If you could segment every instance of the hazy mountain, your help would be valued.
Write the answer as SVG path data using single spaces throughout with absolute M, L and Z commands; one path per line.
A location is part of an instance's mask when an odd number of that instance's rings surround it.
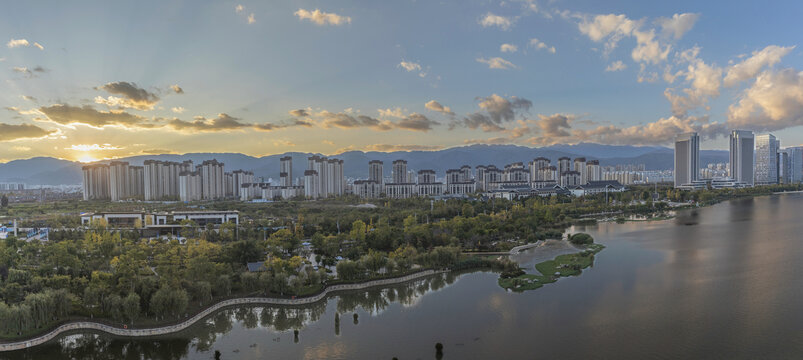
M 671 169 L 673 165 L 673 152 L 669 147 L 619 146 L 583 143 L 574 145 L 556 145 L 539 148 L 511 145 L 475 145 L 450 148 L 438 151 L 382 152 L 351 151 L 331 156 L 344 160 L 346 177 L 367 178 L 367 165 L 370 160 L 380 160 L 385 163 L 384 170 L 386 175 L 390 175 L 393 160 L 403 159 L 408 161 L 408 170 L 434 169 L 441 177 L 447 169 L 468 165 L 472 166 L 493 164 L 499 167 L 515 162 L 527 162 L 538 156 L 550 158 L 554 163 L 559 157 L 566 156 L 573 158 L 582 156 L 588 159 L 598 159 L 602 165 L 631 164 L 645 164 L 647 169 Z M 147 155 L 136 156 L 118 159 L 134 165 L 142 165 L 145 160 L 179 161 L 190 160 L 198 164 L 205 160 L 214 159 L 224 163 L 226 171 L 241 169 L 253 171 L 257 177 L 278 178 L 280 157 L 292 156 L 294 177 L 301 177 L 307 166 L 307 158 L 311 153 L 290 152 L 283 154 L 255 157 L 237 153 L 202 153 Z M 78 184 L 82 182 L 81 163 L 45 157 L 37 157 L 0 164 L 0 182 L 23 182 L 33 185 Z M 728 152 L 716 150 L 701 151 L 701 164 L 728 162 Z

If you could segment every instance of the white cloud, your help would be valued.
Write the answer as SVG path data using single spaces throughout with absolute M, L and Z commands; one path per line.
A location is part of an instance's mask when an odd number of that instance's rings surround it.
M 536 38 L 531 38 L 528 43 L 530 47 L 534 47 L 538 50 L 545 49 L 553 54 L 557 52 L 554 46 L 549 46 L 543 42 Z
M 431 100 L 425 104 L 425 108 L 429 109 L 430 110 L 442 113 L 447 115 L 454 116 L 455 114 L 451 109 L 450 107 L 442 105 L 438 101 L 434 100 Z
M 783 47 L 774 45 L 770 45 L 759 51 L 754 51 L 750 57 L 737 64 L 730 66 L 727 71 L 724 81 L 725 86 L 730 87 L 735 85 L 742 81 L 754 78 L 759 72 L 763 68 L 767 66 L 772 66 L 777 63 L 786 55 L 793 50 L 796 46 Z
M 511 62 L 500 57 L 494 57 L 489 59 L 481 58 L 477 58 L 476 61 L 482 63 L 487 64 L 490 69 L 499 69 L 503 70 L 514 69 L 518 67 Z
M 238 4 L 237 6 L 236 4 L 235 11 L 236 13 L 240 13 L 244 11 L 244 6 L 240 4 Z
M 518 47 L 517 46 L 513 44 L 509 44 L 505 43 L 500 46 L 500 51 L 503 52 L 515 53 L 518 49 Z
M 36 42 L 35 41 L 33 45 L 39 49 L 42 50 L 44 50 L 44 47 L 40 44 Z
M 323 12 L 318 9 L 311 11 L 303 9 L 298 9 L 294 14 L 301 20 L 308 20 L 320 26 L 327 25 L 335 25 L 350 24 L 352 19 L 347 16 L 343 16 L 333 13 L 329 13 Z
M 390 117 L 395 118 L 404 118 L 405 116 L 403 110 L 398 107 L 394 109 L 389 108 L 385 109 L 378 109 L 376 110 L 380 113 L 380 117 L 386 118 Z
M 627 65 L 622 62 L 621 60 L 617 60 L 606 67 L 605 71 L 608 72 L 612 72 L 621 71 L 627 68 Z
M 631 34 L 640 24 L 629 19 L 624 15 L 606 14 L 608 15 L 596 15 L 591 20 L 584 18 L 579 24 L 579 29 L 581 33 L 587 36 L 594 42 L 600 42 L 606 39 L 605 48 L 605 52 L 608 53 L 614 49 L 622 38 Z
M 662 32 L 666 34 L 671 35 L 676 39 L 680 39 L 687 32 L 691 29 L 699 18 L 701 14 L 691 13 L 685 13 L 681 14 L 675 14 L 670 18 L 660 18 L 655 21 L 662 28 Z
M 509 30 L 513 23 L 513 19 L 504 16 L 496 15 L 490 12 L 488 12 L 485 16 L 480 19 L 479 22 L 483 27 L 498 27 L 503 30 Z
M 247 17 L 247 22 L 248 24 L 252 24 L 256 22 L 254 13 L 250 13 Z
M 794 69 L 789 68 L 778 71 L 767 70 L 759 74 L 753 84 L 742 92 L 738 102 L 730 106 L 728 110 L 728 123 L 735 126 L 758 131 L 768 130 L 776 130 L 803 125 L 803 73 L 799 72 Z
M 179 114 L 184 112 L 185 110 L 185 108 L 178 106 L 180 107 L 173 107 L 172 106 L 171 111 L 175 113 L 179 113 Z
M 631 55 L 634 61 L 655 64 L 661 63 L 666 60 L 671 49 L 670 45 L 663 47 L 660 44 L 655 38 L 654 30 L 646 31 L 633 30 L 633 34 L 636 38 L 637 42 L 637 46 L 632 50 Z
M 402 67 L 404 69 L 409 72 L 418 71 L 422 69 L 420 64 L 414 62 L 410 62 L 402 60 L 398 66 Z
M 7 44 L 8 49 L 9 48 L 14 48 L 22 46 L 26 47 L 30 45 L 27 39 L 11 39 Z
M 73 144 L 68 148 L 64 148 L 70 150 L 87 152 L 90 151 L 119 150 L 124 149 L 124 147 L 120 147 L 109 144 Z

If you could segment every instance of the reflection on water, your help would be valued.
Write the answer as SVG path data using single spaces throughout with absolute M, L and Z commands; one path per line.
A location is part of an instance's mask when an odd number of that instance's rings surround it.
M 214 346 L 219 337 L 229 334 L 237 326 L 239 330 L 260 330 L 275 334 L 288 332 L 293 334 L 293 343 L 300 343 L 303 328 L 322 321 L 322 316 L 334 308 L 336 319 L 332 328 L 335 336 L 340 336 L 340 314 L 353 319 L 353 325 L 359 325 L 358 310 L 372 316 L 376 316 L 395 303 L 407 308 L 414 307 L 423 296 L 455 282 L 460 273 L 450 273 L 437 275 L 383 288 L 373 288 L 365 291 L 341 293 L 330 300 L 297 307 L 283 306 L 242 306 L 218 311 L 184 331 L 170 336 L 151 340 L 117 338 L 101 333 L 80 333 L 63 336 L 51 343 L 31 350 L 11 353 L 11 358 L 32 359 L 80 358 L 113 359 L 173 359 L 184 358 L 199 353 L 211 353 L 215 350 Z M 267 340 L 276 343 L 286 340 L 284 336 L 273 336 Z M 232 349 L 233 354 L 240 354 L 245 349 Z M 249 344 L 248 348 L 258 348 L 260 343 Z
M 603 223 L 576 227 L 572 232 L 586 231 L 608 247 L 595 257 L 595 265 L 578 277 L 565 278 L 533 292 L 508 293 L 496 285 L 497 274 L 483 272 L 444 275 L 392 287 L 339 295 L 313 305 L 302 307 L 238 307 L 219 312 L 186 331 L 164 339 L 114 339 L 102 334 L 82 334 L 67 336 L 45 346 L 0 356 L 28 359 L 85 358 L 110 359 L 211 359 L 215 350 L 221 351 L 221 359 L 262 359 L 266 358 L 337 359 L 434 359 L 436 342 L 444 344 L 444 358 L 475 359 L 504 358 L 526 359 L 537 358 L 583 359 L 588 358 L 800 358 L 803 354 L 803 281 L 803 243 L 803 193 L 731 201 L 707 208 L 682 210 L 671 220 L 647 222 Z M 529 263 L 538 256 L 524 254 L 518 259 Z

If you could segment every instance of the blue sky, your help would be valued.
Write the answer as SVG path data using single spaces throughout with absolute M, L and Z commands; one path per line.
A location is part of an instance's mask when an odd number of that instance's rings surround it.
M 374 150 L 436 149 L 474 143 L 503 143 L 537 146 L 559 143 L 594 142 L 614 144 L 667 145 L 675 133 L 698 130 L 705 138 L 702 148 L 725 148 L 727 129 L 742 128 L 776 134 L 784 146 L 802 144 L 803 80 L 797 15 L 802 11 L 800 2 L 727 2 L 559 1 L 325 1 L 215 2 L 193 1 L 157 2 L 21 2 L 4 4 L 0 33 L 0 103 L 0 161 L 43 155 L 85 160 L 164 152 L 228 151 L 259 155 L 296 151 L 335 153 L 349 149 Z

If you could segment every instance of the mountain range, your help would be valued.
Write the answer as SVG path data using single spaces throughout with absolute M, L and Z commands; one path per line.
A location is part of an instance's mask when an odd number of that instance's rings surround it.
M 441 177 L 447 169 L 468 165 L 472 166 L 493 164 L 499 167 L 516 162 L 526 163 L 536 157 L 542 156 L 551 159 L 554 164 L 559 157 L 566 156 L 571 158 L 582 157 L 599 160 L 602 166 L 622 164 L 644 164 L 648 170 L 673 169 L 673 150 L 666 147 L 644 146 L 622 146 L 582 143 L 573 145 L 556 145 L 538 148 L 514 145 L 474 145 L 450 148 L 434 151 L 412 151 L 378 152 L 351 151 L 327 156 L 344 160 L 344 170 L 346 177 L 367 178 L 367 165 L 370 160 L 380 160 L 385 162 L 384 170 L 387 177 L 390 173 L 392 160 L 407 159 L 409 170 L 434 169 Z M 224 163 L 226 171 L 241 169 L 253 171 L 257 177 L 278 178 L 280 157 L 290 155 L 293 159 L 294 177 L 301 177 L 306 167 L 306 158 L 313 153 L 290 152 L 282 154 L 255 157 L 237 153 L 201 153 L 146 155 L 121 158 L 116 160 L 127 161 L 132 165 L 141 165 L 146 160 L 178 161 L 191 160 L 197 164 L 204 160 L 215 159 Z M 29 185 L 81 184 L 83 163 L 49 157 L 35 157 L 0 164 L 0 182 L 23 182 Z M 728 152 L 721 150 L 702 150 L 699 158 L 703 165 L 728 162 Z

